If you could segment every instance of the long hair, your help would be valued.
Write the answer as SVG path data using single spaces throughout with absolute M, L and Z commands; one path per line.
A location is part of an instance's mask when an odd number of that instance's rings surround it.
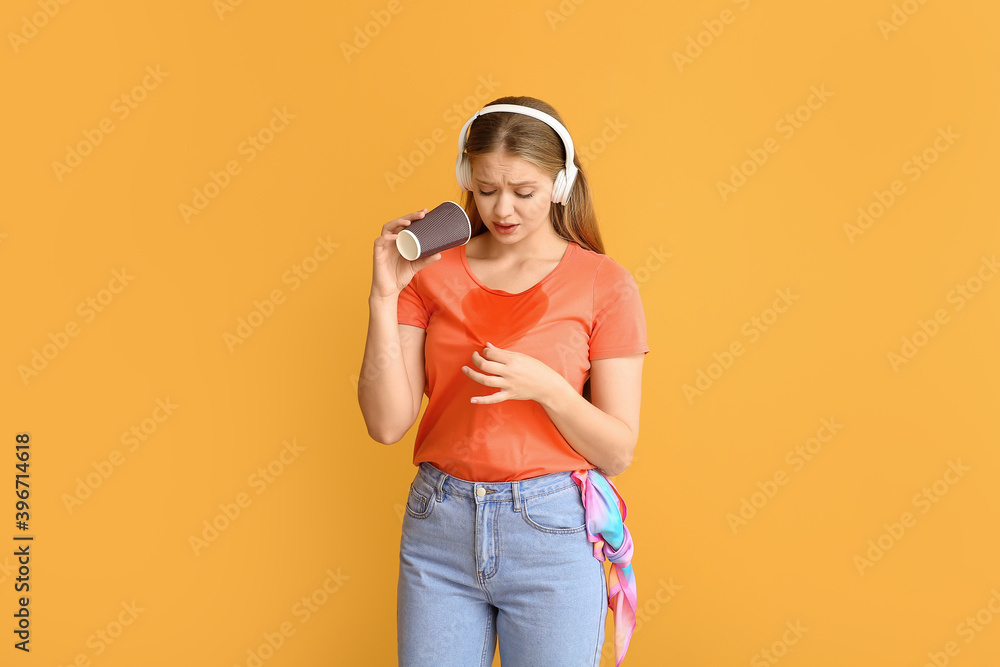
M 496 112 L 480 116 L 470 126 L 465 151 L 471 161 L 475 156 L 497 152 L 504 152 L 526 160 L 554 179 L 559 171 L 565 168 L 566 152 L 559 135 L 543 121 L 521 114 L 506 112 Z M 550 218 L 557 236 L 604 255 L 604 248 L 595 213 L 589 183 L 576 154 L 573 160 L 578 169 L 568 205 L 551 203 Z M 495 100 L 489 104 L 511 104 L 530 107 L 548 114 L 563 122 L 555 109 L 543 101 L 528 96 L 507 96 Z M 486 229 L 475 202 L 474 192 L 470 191 L 464 194 L 464 207 L 471 221 L 473 236 L 483 233 Z

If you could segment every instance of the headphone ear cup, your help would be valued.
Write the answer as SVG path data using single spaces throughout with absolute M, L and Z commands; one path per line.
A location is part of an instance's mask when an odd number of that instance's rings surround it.
M 461 153 L 456 162 L 456 176 L 458 184 L 462 190 L 472 191 L 472 181 L 471 164 L 466 153 Z
M 565 205 L 568 200 L 568 189 L 566 181 L 566 176 L 565 169 L 558 172 L 555 179 L 552 197 L 553 202 Z
M 568 205 L 571 199 L 574 186 L 578 173 L 578 169 L 575 168 L 569 172 L 563 170 L 565 180 L 562 200 L 564 205 Z

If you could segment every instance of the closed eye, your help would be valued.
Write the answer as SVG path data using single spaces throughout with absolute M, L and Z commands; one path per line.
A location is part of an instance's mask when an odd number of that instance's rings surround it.
M 482 196 L 490 196 L 496 193 L 496 190 L 488 192 L 483 191 L 479 189 L 478 194 Z M 523 194 L 515 193 L 518 197 L 524 199 L 528 199 L 533 197 L 533 193 Z

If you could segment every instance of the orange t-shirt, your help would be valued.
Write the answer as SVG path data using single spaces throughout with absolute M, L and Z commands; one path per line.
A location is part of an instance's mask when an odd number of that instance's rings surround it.
M 463 246 L 444 251 L 442 259 L 420 270 L 398 296 L 398 322 L 426 329 L 425 360 L 427 406 L 416 435 L 413 464 L 427 461 L 450 475 L 471 481 L 494 482 L 518 480 L 550 473 L 595 467 L 568 444 L 540 404 L 529 400 L 511 400 L 489 405 L 473 405 L 469 399 L 498 391 L 468 378 L 461 370 L 462 365 L 474 366 L 471 355 L 491 343 L 497 347 L 530 355 L 557 371 L 581 394 L 593 360 L 648 352 L 645 317 L 636 282 L 631 275 L 611 258 L 570 243 L 556 268 L 529 290 L 515 294 L 486 287 L 472 273 Z

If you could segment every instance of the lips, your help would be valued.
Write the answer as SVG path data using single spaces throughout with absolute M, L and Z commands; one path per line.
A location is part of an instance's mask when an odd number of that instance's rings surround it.
M 508 234 L 512 233 L 516 229 L 518 225 L 516 223 L 508 224 L 493 222 L 494 228 L 498 233 L 504 234 Z

